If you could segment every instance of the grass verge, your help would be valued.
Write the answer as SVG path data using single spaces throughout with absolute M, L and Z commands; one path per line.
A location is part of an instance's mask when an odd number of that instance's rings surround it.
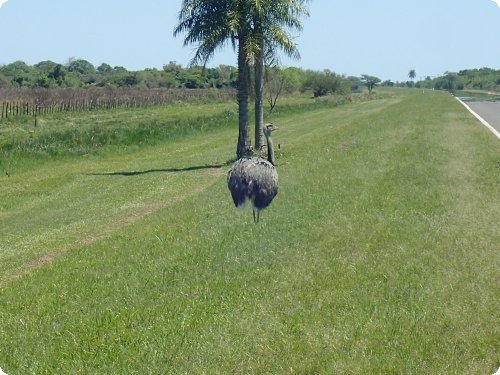
M 0 300 L 0 366 L 8 373 L 91 373 L 324 374 L 339 373 L 476 374 L 493 373 L 499 366 L 498 252 L 500 211 L 498 142 L 448 94 L 397 90 L 383 99 L 280 116 L 280 131 L 275 133 L 281 190 L 277 198 L 255 226 L 249 211 L 235 211 L 225 184 L 226 167 L 218 168 L 234 155 L 234 129 L 224 128 L 146 147 L 132 153 L 112 153 L 92 158 L 55 161 L 6 179 L 8 203 L 2 203 L 2 236 L 9 241 L 1 245 L 2 268 Z

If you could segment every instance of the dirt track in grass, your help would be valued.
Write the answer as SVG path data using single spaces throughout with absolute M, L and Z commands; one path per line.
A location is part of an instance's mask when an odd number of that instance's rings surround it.
M 8 282 L 18 279 L 38 268 L 49 264 L 62 257 L 71 250 L 81 246 L 88 246 L 110 237 L 116 232 L 128 226 L 133 224 L 139 220 L 160 210 L 181 202 L 190 197 L 200 194 L 217 182 L 218 178 L 226 174 L 224 168 L 218 168 L 207 172 L 200 173 L 200 175 L 207 175 L 213 177 L 209 183 L 180 195 L 164 200 L 141 206 L 136 212 L 111 223 L 100 232 L 85 237 L 73 243 L 55 250 L 51 253 L 33 260 L 17 268 L 15 272 L 0 279 L 0 288 L 4 288 Z

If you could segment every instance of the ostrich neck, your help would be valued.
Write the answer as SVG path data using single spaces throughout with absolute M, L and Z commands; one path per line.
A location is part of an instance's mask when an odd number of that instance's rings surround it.
M 274 160 L 274 154 L 273 143 L 271 137 L 266 135 L 267 144 L 268 152 L 268 161 L 273 165 L 275 165 Z

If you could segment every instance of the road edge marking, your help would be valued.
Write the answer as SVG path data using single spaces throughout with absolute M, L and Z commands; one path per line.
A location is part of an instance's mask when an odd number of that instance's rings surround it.
M 494 128 L 485 120 L 478 114 L 474 111 L 465 103 L 460 99 L 457 97 L 455 98 L 471 113 L 485 126 L 499 139 L 500 139 L 500 133 Z

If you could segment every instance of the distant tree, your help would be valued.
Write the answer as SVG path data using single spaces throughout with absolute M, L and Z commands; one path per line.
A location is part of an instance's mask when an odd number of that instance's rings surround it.
M 137 74 L 133 73 L 125 76 L 122 82 L 123 82 L 122 86 L 135 86 L 139 84 L 139 80 L 137 76 Z
M 6 65 L 1 68 L 1 72 L 5 75 L 3 76 L 10 78 L 11 83 L 15 86 L 19 86 L 28 85 L 33 77 L 34 69 L 28 65 L 23 61 L 16 61 L 12 63 L 7 65 Z
M 10 84 L 8 80 L 4 75 L 0 73 L 0 88 L 6 88 L 10 86 Z
M 80 59 L 76 59 L 70 61 L 67 66 L 67 70 L 70 72 L 79 73 L 77 74 L 85 75 L 92 74 L 96 73 L 95 67 L 89 62 L 86 60 Z
M 377 84 L 381 82 L 381 80 L 377 77 L 364 74 L 364 75 L 361 76 L 361 80 L 367 87 L 370 94 L 371 94 L 373 89 Z
M 113 69 L 110 65 L 106 63 L 103 63 L 97 67 L 97 72 L 101 74 L 109 73 L 113 71 Z
M 308 76 L 308 80 L 306 81 L 306 85 L 313 91 L 314 98 L 324 96 L 328 94 L 328 85 L 325 78 L 325 72 L 318 72 L 310 71 L 307 72 Z
M 115 66 L 113 69 L 114 72 L 121 73 L 127 73 L 128 71 L 127 69 L 121 66 Z
M 285 78 L 285 91 L 288 93 L 294 93 L 300 91 L 303 86 L 305 80 L 305 76 L 302 69 L 295 67 L 288 67 L 279 69 Z
M 313 91 L 314 97 L 319 97 L 324 96 L 330 94 L 336 94 L 345 95 L 350 94 L 351 90 L 351 82 L 347 79 L 327 69 L 321 72 L 315 71 L 306 71 L 307 79 L 304 86 Z
M 276 105 L 278 97 L 280 96 L 284 89 L 285 85 L 286 77 L 281 70 L 277 67 L 268 67 L 265 71 L 265 90 L 270 109 L 271 114 Z
M 32 85 L 38 87 L 48 88 L 62 85 L 64 80 L 65 75 L 63 71 L 61 70 L 62 66 L 61 65 L 49 60 L 48 60 L 37 63 L 33 67 L 35 73 L 35 77 L 34 81 Z
M 277 103 L 278 98 L 283 95 L 296 93 L 301 89 L 303 72 L 300 68 L 291 67 L 283 68 L 276 66 L 266 67 L 265 72 L 265 95 L 270 109 L 270 113 L 273 111 Z
M 457 80 L 457 74 L 455 73 L 449 72 L 445 72 L 445 78 L 447 83 L 446 87 L 447 85 L 446 89 L 451 92 L 455 90 L 455 84 Z
M 49 74 L 49 78 L 53 79 L 57 82 L 59 86 L 61 86 L 65 79 L 66 75 L 66 70 L 64 66 L 60 64 L 57 64 Z
M 208 76 L 207 71 L 202 68 L 204 67 L 198 66 L 193 66 L 186 70 L 181 70 L 183 74 L 181 76 L 184 83 L 183 86 L 190 89 L 204 88 L 209 87 Z
M 220 65 L 216 68 L 214 68 L 213 78 L 215 82 L 215 87 L 219 88 L 226 87 L 236 87 L 238 77 L 238 71 L 235 67 L 227 65 Z
M 23 61 L 16 61 L 14 62 L 9 64 L 3 67 L 2 66 L 2 71 L 7 74 L 11 76 L 17 74 L 23 73 L 25 74 L 29 74 L 31 73 L 33 69 Z
M 406 81 L 406 86 L 409 87 L 413 87 L 415 86 L 414 82 L 415 76 L 416 78 L 416 73 L 414 69 L 413 69 L 409 71 L 408 76 L 411 79 L 408 81 Z
M 186 73 L 185 69 L 183 69 L 181 65 L 176 63 L 175 61 L 170 61 L 169 63 L 163 66 L 163 70 L 165 74 L 165 78 L 171 83 L 171 87 L 184 87 L 186 80 Z
M 182 66 L 175 61 L 169 61 L 169 63 L 163 66 L 163 70 L 166 72 L 173 73 L 177 75 L 178 74 L 183 70 Z
M 139 85 L 142 87 L 151 89 L 160 87 L 160 84 L 162 72 L 155 68 L 146 68 L 145 70 L 136 72 L 136 76 L 139 82 Z
M 33 68 L 41 72 L 47 73 L 47 74 L 55 69 L 55 67 L 60 64 L 58 64 L 52 61 L 48 60 L 44 61 L 42 61 L 34 65 Z
M 347 78 L 350 83 L 352 92 L 360 92 L 361 88 L 361 87 L 363 84 L 363 83 L 359 77 L 351 76 L 350 76 Z

